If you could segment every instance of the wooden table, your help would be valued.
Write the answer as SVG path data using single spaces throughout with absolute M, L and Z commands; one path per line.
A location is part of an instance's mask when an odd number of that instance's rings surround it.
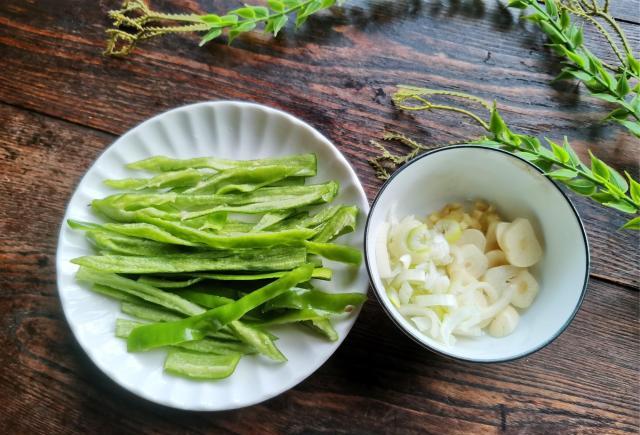
M 559 71 L 559 60 L 544 47 L 545 39 L 537 29 L 521 23 L 516 13 L 494 2 L 478 0 L 406 1 L 349 1 L 342 10 L 312 18 L 298 33 L 288 27 L 275 41 L 260 34 L 244 35 L 230 47 L 221 40 L 198 49 L 195 37 L 172 37 L 145 43 L 126 60 L 102 57 L 107 10 L 119 5 L 119 1 L 46 0 L 2 0 L 0 8 L 0 330 L 0 433 L 295 433 L 363 433 L 384 432 L 483 433 L 506 432 L 543 433 L 637 433 L 640 424 L 638 299 L 640 240 L 637 233 L 617 231 L 625 216 L 572 195 L 586 226 L 591 246 L 592 268 L 588 294 L 574 322 L 554 343 L 528 358 L 501 365 L 477 365 L 453 362 L 422 350 L 393 326 L 372 296 L 352 332 L 334 356 L 315 374 L 287 393 L 248 409 L 217 413 L 181 412 L 150 404 L 121 389 L 95 368 L 75 342 L 62 314 L 55 283 L 55 253 L 57 234 L 68 198 L 90 163 L 117 137 L 146 118 L 173 107 L 198 101 L 229 99 L 253 101 L 288 111 L 316 127 L 336 144 L 354 166 L 371 200 L 381 185 L 366 160 L 376 154 L 368 142 L 389 128 L 402 131 L 425 143 L 440 143 L 472 137 L 481 133 L 463 119 L 445 114 L 399 114 L 389 100 L 395 84 L 403 83 L 470 92 L 497 101 L 507 122 L 517 131 L 559 138 L 567 134 L 583 158 L 589 148 L 618 168 L 638 174 L 639 141 L 614 125 L 596 126 L 608 107 L 569 82 L 550 87 L 549 80 Z M 637 0 L 613 1 L 616 14 L 635 48 L 640 45 L 640 17 Z M 153 1 L 158 9 L 178 11 L 237 6 L 236 1 Z M 587 41 L 594 50 L 604 52 L 602 43 L 588 30 Z

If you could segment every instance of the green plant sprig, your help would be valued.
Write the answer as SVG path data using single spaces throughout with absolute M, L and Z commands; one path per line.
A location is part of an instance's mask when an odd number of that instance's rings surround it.
M 640 62 L 634 56 L 624 33 L 615 20 L 608 12 L 608 1 L 602 8 L 593 0 L 591 5 L 583 1 L 570 0 L 558 3 L 553 0 L 545 0 L 544 7 L 535 0 L 509 0 L 509 6 L 520 9 L 531 8 L 534 12 L 524 18 L 537 24 L 550 40 L 549 46 L 557 53 L 565 58 L 566 65 L 555 80 L 574 79 L 581 81 L 593 97 L 615 104 L 618 107 L 606 116 L 604 120 L 612 120 L 624 126 L 636 137 L 640 137 L 640 83 L 630 83 L 640 77 Z M 591 23 L 605 38 L 620 61 L 620 65 L 614 66 L 605 63 L 587 49 L 583 43 L 583 30 L 571 22 L 571 15 L 577 16 Z M 612 36 L 595 17 L 603 18 L 608 25 L 612 27 L 619 40 L 622 41 L 623 50 L 619 49 Z
M 409 111 L 444 110 L 461 114 L 473 120 L 487 132 L 486 136 L 470 141 L 458 142 L 503 149 L 512 153 L 534 164 L 542 170 L 552 179 L 563 184 L 573 191 L 589 198 L 607 207 L 613 208 L 628 214 L 637 215 L 640 210 L 640 183 L 625 172 L 625 177 L 590 152 L 590 165 L 584 164 L 570 145 L 566 137 L 561 145 L 545 137 L 548 146 L 543 146 L 540 140 L 534 136 L 514 133 L 508 127 L 495 106 L 475 96 L 462 93 L 399 85 L 398 91 L 391 97 L 398 108 Z M 390 177 L 387 169 L 404 163 L 430 147 L 411 140 L 398 133 L 385 133 L 383 140 L 398 140 L 411 148 L 410 152 L 403 156 L 394 155 L 383 145 L 377 142 L 372 143 L 381 150 L 381 155 L 371 160 L 371 165 L 376 169 L 378 177 L 384 179 Z M 433 103 L 429 98 L 435 95 L 463 99 L 469 102 L 479 104 L 487 114 L 474 112 L 457 106 Z M 640 216 L 636 216 L 628 221 L 622 228 L 640 230 Z
M 115 56 L 125 56 L 131 53 L 139 41 L 169 34 L 206 32 L 200 42 L 201 46 L 226 33 L 230 44 L 241 34 L 252 31 L 260 24 L 264 24 L 264 31 L 276 36 L 294 14 L 296 27 L 301 26 L 313 14 L 342 2 L 338 0 L 267 0 L 268 7 L 247 5 L 230 11 L 223 15 L 210 14 L 168 14 L 151 10 L 143 0 L 125 0 L 121 8 L 107 13 L 113 21 L 113 28 L 107 30 L 108 38 L 105 54 Z

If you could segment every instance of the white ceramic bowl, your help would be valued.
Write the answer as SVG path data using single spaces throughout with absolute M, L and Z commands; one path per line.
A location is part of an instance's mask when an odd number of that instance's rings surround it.
M 340 183 L 340 192 L 335 202 L 357 205 L 361 209 L 357 230 L 340 238 L 339 242 L 361 248 L 364 236 L 363 222 L 368 210 L 368 202 L 356 174 L 342 154 L 321 134 L 303 121 L 281 111 L 251 103 L 221 101 L 188 105 L 161 114 L 139 125 L 121 137 L 100 156 L 84 176 L 69 202 L 60 233 L 57 255 L 57 280 L 60 298 L 66 318 L 78 342 L 90 358 L 104 373 L 126 389 L 150 401 L 180 409 L 208 411 L 233 409 L 251 405 L 271 398 L 294 386 L 317 370 L 335 351 L 351 329 L 360 310 L 333 323 L 341 339 L 331 343 L 297 328 L 284 326 L 273 331 L 279 336 L 278 345 L 289 360 L 286 364 L 276 364 L 255 355 L 242 358 L 234 374 L 228 378 L 213 382 L 194 381 L 169 375 L 162 368 L 166 350 L 127 354 L 126 342 L 114 336 L 115 319 L 122 316 L 117 302 L 92 292 L 73 278 L 78 267 L 69 260 L 94 252 L 83 233 L 71 230 L 65 223 L 68 218 L 90 221 L 98 220 L 87 205 L 91 200 L 115 193 L 101 182 L 105 179 L 135 176 L 135 172 L 125 169 L 125 163 L 158 155 L 182 158 L 209 156 L 236 159 L 254 159 L 312 152 L 318 156 L 318 175 L 310 180 L 309 184 L 333 179 Z M 367 293 L 368 281 L 364 268 L 331 263 L 334 273 L 332 281 L 316 283 L 318 287 L 330 292 L 348 291 Z
M 400 329 L 421 345 L 442 355 L 473 362 L 504 362 L 528 355 L 547 345 L 563 332 L 574 317 L 585 295 L 589 271 L 589 249 L 586 235 L 578 214 L 562 190 L 533 165 L 507 152 L 476 146 L 465 145 L 438 149 L 424 154 L 402 167 L 384 184 L 373 203 L 365 230 L 365 250 L 366 262 L 374 290 L 384 309 Z M 501 215 L 509 221 L 517 217 L 526 217 L 532 222 L 544 249 L 544 257 L 531 271 L 540 283 L 540 291 L 535 301 L 528 309 L 522 310 L 520 322 L 514 333 L 501 339 L 487 335 L 475 338 L 459 338 L 452 347 L 425 336 L 409 321 L 402 316 L 390 302 L 378 273 L 375 255 L 375 243 L 379 227 L 387 218 L 390 207 L 395 203 L 398 217 L 414 214 L 423 217 L 450 202 L 466 202 L 481 198 L 496 205 Z

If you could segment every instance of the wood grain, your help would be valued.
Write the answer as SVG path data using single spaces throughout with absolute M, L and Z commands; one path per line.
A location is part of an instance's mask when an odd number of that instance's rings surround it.
M 636 233 L 617 231 L 626 216 L 572 195 L 590 238 L 593 265 L 588 295 L 574 322 L 554 343 L 529 358 L 501 365 L 473 365 L 450 361 L 424 351 L 397 331 L 374 300 L 368 301 L 354 329 L 338 352 L 316 373 L 294 389 L 263 404 L 243 410 L 220 413 L 179 412 L 147 403 L 124 391 L 98 371 L 79 348 L 63 318 L 55 285 L 55 252 L 58 231 L 68 198 L 87 167 L 116 137 L 147 117 L 179 105 L 202 100 L 235 99 L 255 101 L 283 109 L 309 122 L 330 138 L 352 162 L 371 200 L 381 184 L 366 161 L 375 154 L 368 141 L 387 129 L 401 130 L 426 143 L 442 143 L 476 135 L 479 131 L 463 119 L 437 114 L 408 115 L 395 111 L 389 97 L 398 82 L 471 92 L 497 101 L 513 130 L 559 138 L 567 134 L 583 158 L 589 148 L 616 167 L 638 174 L 639 142 L 614 125 L 592 127 L 607 107 L 572 85 L 549 86 L 548 82 L 558 70 L 558 60 L 544 46 L 544 39 L 534 28 L 520 24 L 513 13 L 490 1 L 350 1 L 342 11 L 312 19 L 298 33 L 288 28 L 276 41 L 258 34 L 243 36 L 230 47 L 219 41 L 199 50 L 193 37 L 175 37 L 149 42 L 128 59 L 101 58 L 106 12 L 120 1 L 85 2 L 78 0 L 5 0 L 0 7 L 0 329 L 0 433 L 257 433 L 637 433 L 640 423 L 638 293 L 640 286 L 640 236 Z M 633 44 L 640 45 L 640 28 L 634 0 L 611 3 Z M 153 1 L 156 8 L 174 11 L 211 9 L 210 1 Z M 602 42 L 588 36 L 589 45 L 600 53 Z M 214 3 L 221 8 L 238 5 L 234 0 Z

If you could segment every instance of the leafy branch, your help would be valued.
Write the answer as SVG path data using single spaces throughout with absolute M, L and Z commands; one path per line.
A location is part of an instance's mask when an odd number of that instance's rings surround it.
M 342 2 L 338 0 L 267 0 L 268 7 L 246 5 L 228 12 L 224 15 L 210 14 L 168 14 L 151 10 L 143 0 L 125 0 L 121 8 L 108 12 L 109 18 L 113 20 L 113 28 L 107 30 L 108 38 L 105 54 L 115 56 L 125 56 L 131 53 L 139 41 L 170 34 L 187 33 L 205 33 L 200 42 L 201 46 L 217 38 L 226 32 L 229 44 L 242 33 L 253 31 L 258 25 L 264 25 L 264 31 L 276 36 L 294 14 L 296 28 L 304 24 L 310 15 Z
M 487 132 L 486 136 L 465 143 L 469 143 L 506 150 L 532 163 L 541 169 L 552 179 L 565 185 L 570 189 L 607 207 L 613 208 L 628 214 L 637 215 L 640 210 L 640 183 L 625 172 L 625 177 L 590 152 L 590 165 L 583 163 L 570 145 L 566 137 L 561 145 L 545 137 L 547 146 L 543 146 L 540 140 L 534 136 L 514 133 L 506 124 L 495 106 L 473 95 L 400 85 L 398 91 L 392 96 L 396 106 L 404 110 L 417 111 L 445 110 L 461 114 L 473 120 Z M 382 138 L 386 140 L 397 140 L 410 147 L 411 151 L 402 156 L 394 155 L 383 145 L 377 142 L 372 143 L 381 150 L 381 155 L 369 161 L 376 170 L 378 177 L 384 179 L 389 177 L 389 169 L 404 163 L 430 147 L 415 142 L 397 133 L 386 133 Z M 480 113 L 452 105 L 435 103 L 431 99 L 434 95 L 454 98 L 477 104 L 482 108 Z M 628 221 L 622 228 L 640 230 L 640 216 L 636 216 Z
M 637 81 L 640 77 L 640 62 L 635 58 L 625 34 L 613 17 L 608 12 L 608 0 L 601 6 L 594 0 L 565 0 L 558 3 L 554 0 L 545 0 L 544 7 L 535 0 L 509 0 L 509 6 L 520 9 L 531 8 L 534 12 L 524 18 L 537 24 L 550 40 L 549 46 L 557 53 L 565 58 L 565 66 L 556 80 L 575 78 L 582 82 L 592 96 L 617 105 L 617 108 L 608 114 L 604 120 L 612 120 L 624 126 L 635 136 L 640 137 L 640 85 Z M 593 25 L 603 36 L 620 62 L 616 67 L 602 61 L 583 45 L 583 30 L 571 22 L 571 15 L 579 17 Z M 600 22 L 599 17 L 611 29 L 614 35 Z M 615 38 L 621 42 L 622 48 L 616 43 Z M 635 85 L 630 84 L 635 79 Z

